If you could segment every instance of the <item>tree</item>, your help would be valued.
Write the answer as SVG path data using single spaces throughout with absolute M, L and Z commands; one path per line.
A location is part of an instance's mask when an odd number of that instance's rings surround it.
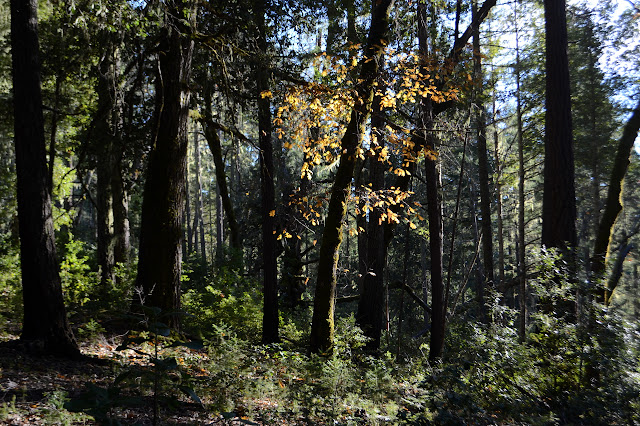
M 640 128 L 640 102 L 636 107 L 624 128 L 623 133 L 619 141 L 614 164 L 610 178 L 605 208 L 601 219 L 596 237 L 591 265 L 591 269 L 595 279 L 602 278 L 605 268 L 605 261 L 608 256 L 615 223 L 618 216 L 622 209 L 622 189 L 624 178 L 630 163 L 629 158 Z M 608 287 L 597 292 L 597 297 L 600 302 L 608 304 L 614 288 Z
M 545 42 L 546 52 L 546 91 L 544 185 L 542 223 L 542 244 L 548 248 L 557 248 L 567 256 L 569 248 L 574 250 L 577 242 L 576 225 L 575 175 L 574 164 L 570 88 L 568 57 L 568 45 L 565 0 L 544 0 L 546 38 Z M 568 257 L 566 260 L 575 268 L 575 263 Z
M 472 22 L 474 23 L 473 34 L 474 72 L 475 81 L 480 87 L 476 93 L 476 117 L 477 135 L 478 167 L 480 190 L 480 202 L 482 222 L 483 266 L 483 282 L 479 284 L 479 300 L 482 305 L 480 309 L 482 317 L 486 319 L 484 304 L 485 287 L 493 288 L 494 282 L 493 239 L 491 212 L 491 206 L 489 176 L 489 165 L 487 149 L 486 124 L 486 112 L 484 104 L 485 97 L 481 88 L 483 84 L 482 60 L 480 49 L 480 23 L 476 18 L 478 1 L 474 0 L 472 4 Z
M 24 317 L 21 339 L 35 349 L 49 353 L 70 356 L 79 356 L 79 350 L 66 316 L 57 264 L 52 212 L 45 155 L 45 142 L 42 106 L 37 19 L 37 2 L 33 0 L 11 0 L 11 35 L 15 140 L 17 183 L 17 195 L 24 311 Z
M 380 58 L 387 43 L 388 15 L 392 0 L 387 0 L 373 1 L 369 33 L 364 53 L 365 58 L 359 77 L 360 82 L 357 88 L 357 95 L 345 133 L 341 141 L 341 150 L 340 161 L 333 185 L 322 238 L 314 303 L 310 345 L 311 352 L 331 352 L 333 344 L 336 272 L 342 235 L 343 222 L 347 206 L 347 198 L 353 176 L 357 155 L 357 149 L 360 145 L 370 113 L 373 94 L 373 84 L 377 77 Z
M 265 0 L 255 0 L 255 17 L 257 29 L 258 58 L 259 62 L 255 66 L 257 86 L 256 95 L 258 110 L 258 124 L 260 155 L 260 159 L 262 226 L 263 291 L 263 322 L 262 339 L 263 343 L 273 343 L 279 341 L 278 329 L 279 325 L 278 299 L 277 260 L 276 254 L 275 205 L 275 194 L 273 154 L 271 106 L 269 91 L 269 74 L 267 58 L 268 48 L 265 17 Z
M 193 39 L 189 36 L 194 30 L 194 3 L 188 0 L 177 0 L 166 4 L 166 16 L 159 43 L 159 65 L 155 88 L 156 94 L 155 129 L 144 191 L 137 280 L 136 284 L 143 292 L 144 304 L 161 308 L 166 313 L 172 313 L 180 307 L 182 262 L 181 242 L 184 237 L 182 227 L 185 202 L 185 176 L 187 153 L 187 132 L 189 97 L 188 85 L 190 80 Z M 171 315 L 169 322 L 171 326 L 178 327 L 179 323 L 177 315 Z

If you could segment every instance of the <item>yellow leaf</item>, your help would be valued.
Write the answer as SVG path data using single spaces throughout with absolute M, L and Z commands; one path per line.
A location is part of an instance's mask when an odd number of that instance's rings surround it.
M 275 210 L 273 210 L 269 212 L 269 216 L 272 217 L 276 216 L 275 215 Z

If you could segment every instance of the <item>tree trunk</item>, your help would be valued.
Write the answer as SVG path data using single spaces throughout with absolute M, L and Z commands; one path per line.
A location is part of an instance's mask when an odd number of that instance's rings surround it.
M 524 342 L 526 338 L 527 310 L 526 256 L 525 211 L 525 174 L 524 151 L 522 114 L 520 84 L 521 80 L 520 75 L 520 57 L 517 6 L 516 3 L 516 15 L 514 20 L 516 23 L 516 95 L 517 117 L 518 164 L 518 174 L 519 178 L 518 189 L 518 243 L 517 247 L 520 315 L 518 323 L 518 333 L 520 341 Z
M 226 177 L 224 161 L 222 153 L 222 146 L 220 138 L 218 134 L 218 129 L 210 116 L 205 113 L 203 124 L 205 137 L 206 138 L 214 160 L 216 179 L 223 209 L 227 219 L 230 233 L 230 241 L 232 249 L 242 251 L 238 222 L 233 208 Z
M 595 280 L 602 278 L 605 270 L 605 261 L 608 256 L 615 223 L 618 216 L 622 209 L 622 194 L 624 177 L 629 165 L 629 157 L 633 148 L 635 140 L 640 129 L 640 104 L 639 102 L 624 128 L 623 133 L 619 141 L 609 183 L 606 204 L 599 226 L 594 246 L 593 256 L 591 260 L 591 269 Z M 598 301 L 602 303 L 609 303 L 610 290 L 606 288 L 602 290 L 598 290 L 597 295 Z
M 128 264 L 131 250 L 130 235 L 130 226 L 128 216 L 128 196 L 123 179 L 122 162 L 124 158 L 122 140 L 118 140 L 119 145 L 116 150 L 113 172 L 111 178 L 114 231 L 114 260 L 116 264 Z
M 277 271 L 275 215 L 275 194 L 272 134 L 271 104 L 270 99 L 265 92 L 269 91 L 269 75 L 267 63 L 267 41 L 265 15 L 265 0 L 255 0 L 255 16 L 258 32 L 258 46 L 261 57 L 255 68 L 257 83 L 258 129 L 259 135 L 261 182 L 262 234 L 263 284 L 263 302 L 262 343 L 274 343 L 279 341 L 278 285 L 277 276 Z
M 386 206 L 378 206 L 371 209 L 367 225 L 365 257 L 361 292 L 356 317 L 357 323 L 362 329 L 365 335 L 371 339 L 367 344 L 367 349 L 374 351 L 379 350 L 382 328 L 384 277 L 386 262 L 387 248 L 384 237 L 384 226 L 382 222 L 382 212 L 386 210 Z M 371 197 L 370 204 L 374 206 L 381 191 L 385 189 L 384 182 L 384 174 L 386 169 L 385 160 L 380 154 L 385 144 L 383 133 L 384 125 L 383 112 L 380 105 L 381 97 L 375 95 L 372 108 L 374 114 L 371 120 L 371 147 L 376 155 L 370 158 L 370 180 Z
M 545 130 L 544 185 L 542 223 L 542 244 L 548 248 L 557 248 L 564 254 L 571 269 L 575 269 L 575 256 L 569 252 L 575 250 L 577 238 L 576 231 L 576 210 L 571 105 L 569 72 L 567 51 L 568 47 L 565 5 L 565 0 L 544 0 L 546 39 L 546 101 Z
M 33 350 L 68 356 L 79 356 L 79 350 L 66 316 L 57 264 L 51 202 L 48 186 L 44 126 L 40 80 L 40 70 L 37 19 L 37 0 L 11 0 L 11 35 L 13 83 L 15 148 L 16 155 L 17 194 L 24 315 L 21 339 Z
M 193 233 L 191 223 L 191 191 L 189 179 L 189 161 L 187 161 L 187 166 L 185 170 L 185 216 L 186 216 L 184 225 L 186 228 L 186 240 L 183 244 L 183 251 L 187 256 L 193 252 Z
M 115 51 L 113 44 L 110 39 L 104 56 L 98 66 L 98 79 L 96 91 L 98 95 L 98 102 L 97 115 L 95 123 L 96 157 L 96 167 L 97 183 L 96 187 L 97 215 L 97 248 L 98 264 L 100 268 L 100 287 L 105 294 L 115 282 L 115 249 L 113 211 L 113 201 L 111 180 L 113 171 L 112 156 L 113 147 L 117 136 L 116 108 L 115 77 L 115 66 L 113 58 Z
M 220 263 L 224 260 L 224 215 L 223 200 L 220 194 L 220 185 L 216 181 L 216 191 L 215 195 L 216 207 L 216 252 L 217 262 Z
M 197 130 L 197 126 L 194 126 L 194 156 L 195 178 L 195 207 L 192 232 L 198 237 L 200 247 L 195 248 L 200 250 L 200 254 L 205 265 L 207 261 L 206 250 L 206 244 L 204 236 L 204 228 L 202 194 L 202 187 L 200 173 L 200 158 L 199 135 Z
M 387 43 L 388 15 L 392 0 L 377 0 L 373 2 L 370 29 L 364 53 L 365 60 L 361 68 L 356 102 L 352 110 L 350 120 L 341 142 L 342 153 L 332 190 L 321 244 L 310 341 L 311 352 L 332 352 L 334 329 L 334 314 L 337 264 L 340 244 L 342 240 L 342 225 L 347 206 L 347 200 L 357 157 L 357 149 L 364 134 L 367 119 L 371 111 L 374 83 L 378 74 L 378 62 Z
M 189 95 L 188 89 L 190 79 L 193 48 L 192 38 L 188 36 L 194 29 L 194 4 L 190 1 L 177 1 L 166 6 L 166 20 L 159 46 L 159 73 L 156 86 L 157 107 L 155 119 L 157 124 L 144 193 L 141 229 L 137 284 L 144 292 L 146 305 L 160 307 L 165 315 L 180 308 L 182 260 L 181 242 L 183 237 L 182 223 L 185 201 L 185 173 L 187 153 L 187 130 Z M 173 314 L 167 319 L 170 326 L 179 328 L 179 316 Z
M 477 85 L 476 100 L 477 116 L 476 114 L 477 132 L 478 166 L 480 191 L 480 201 L 483 255 L 483 269 L 484 274 L 482 283 L 483 289 L 482 294 L 484 294 L 484 287 L 492 288 L 494 283 L 493 240 L 493 233 L 491 215 L 491 198 L 489 180 L 489 168 L 486 138 L 486 117 L 484 103 L 484 95 L 482 91 L 483 83 L 483 78 L 480 47 L 480 38 L 479 23 L 476 18 L 477 12 L 477 1 L 474 1 L 472 7 L 472 21 L 478 23 L 474 25 L 473 36 L 474 62 L 474 77 Z M 487 316 L 483 298 L 481 310 L 482 316 L 485 320 L 490 320 Z

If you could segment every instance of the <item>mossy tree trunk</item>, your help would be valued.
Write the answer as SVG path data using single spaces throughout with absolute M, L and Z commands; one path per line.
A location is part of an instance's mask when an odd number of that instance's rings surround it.
M 360 145 L 371 109 L 374 88 L 373 84 L 378 75 L 380 58 L 387 43 L 387 35 L 389 26 L 388 15 L 393 0 L 373 0 L 372 15 L 369 33 L 364 53 L 365 58 L 359 76 L 360 83 L 357 87 L 357 98 L 351 112 L 350 120 L 341 142 L 342 153 L 332 190 L 321 244 L 314 304 L 310 344 L 310 350 L 314 353 L 327 353 L 332 351 L 334 332 L 334 317 L 336 277 L 339 249 L 342 239 L 342 226 L 346 211 L 348 197 L 357 159 L 357 149 Z
M 622 200 L 623 181 L 629 165 L 629 158 L 640 128 L 640 102 L 624 127 L 623 133 L 619 141 L 609 184 L 605 208 L 601 218 L 594 246 L 594 254 L 591 260 L 591 269 L 594 281 L 600 279 L 604 276 L 606 261 L 609 254 L 611 239 L 616 220 L 623 207 Z M 613 288 L 607 288 L 597 290 L 597 300 L 602 303 L 608 304 Z

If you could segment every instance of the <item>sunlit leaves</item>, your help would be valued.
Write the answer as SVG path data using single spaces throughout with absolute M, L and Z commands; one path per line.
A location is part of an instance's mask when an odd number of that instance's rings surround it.
M 288 87 L 279 97 L 284 100 L 274 116 L 275 134 L 281 139 L 284 148 L 299 152 L 303 159 L 300 169 L 300 179 L 319 181 L 321 176 L 332 175 L 342 154 L 341 141 L 352 114 L 357 112 L 361 105 L 365 105 L 372 100 L 358 99 L 358 86 L 361 82 L 356 77 L 356 68 L 364 62 L 356 54 L 348 59 L 339 56 L 333 57 L 323 53 L 316 56 L 312 65 L 314 80 Z M 374 108 L 371 115 L 384 120 L 384 125 L 372 133 L 366 129 L 362 131 L 363 137 L 354 154 L 360 160 L 382 162 L 387 173 L 402 178 L 410 177 L 413 163 L 419 161 L 422 155 L 435 158 L 435 152 L 417 148 L 413 130 L 417 124 L 410 119 L 411 112 L 422 99 L 426 98 L 435 103 L 457 100 L 462 88 L 453 78 L 446 64 L 435 61 L 428 61 L 416 54 L 397 54 L 389 49 L 386 68 L 374 85 L 374 95 L 379 98 L 379 109 Z M 411 195 L 395 189 L 374 192 L 371 188 L 358 189 L 354 187 L 350 192 L 348 201 L 350 208 L 356 208 L 356 214 L 368 217 L 373 208 L 381 212 L 376 216 L 380 222 L 399 223 L 403 220 L 408 221 L 412 229 L 418 228 L 412 220 L 417 219 L 415 210 L 404 202 Z M 319 194 L 307 195 L 300 199 L 292 196 L 291 203 L 297 205 L 306 220 L 317 226 L 324 215 L 328 201 L 328 187 L 324 187 Z M 286 234 L 281 234 L 280 239 L 287 238 Z M 370 123 L 366 122 L 362 126 L 368 127 Z

